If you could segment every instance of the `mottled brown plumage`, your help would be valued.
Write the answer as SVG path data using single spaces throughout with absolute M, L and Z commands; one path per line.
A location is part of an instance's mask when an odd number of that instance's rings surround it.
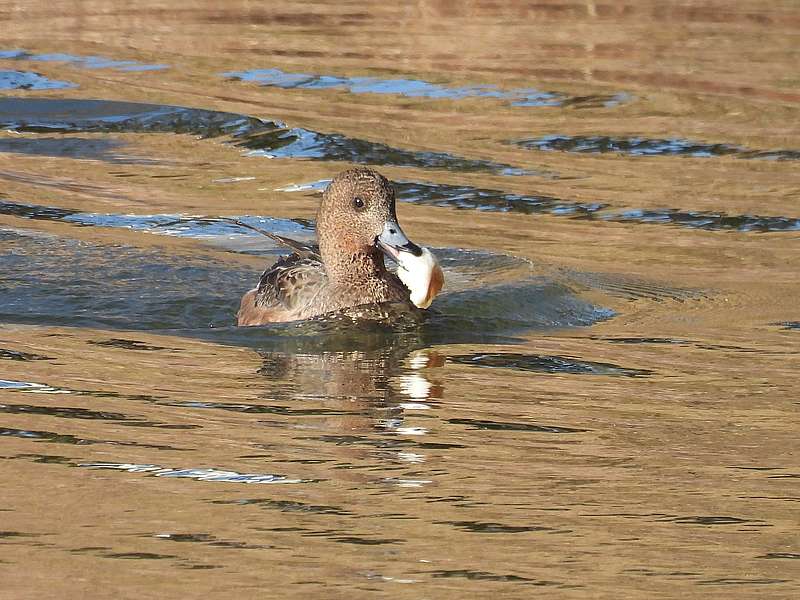
M 399 251 L 421 253 L 420 249 L 406 239 L 396 220 L 394 191 L 386 178 L 371 169 L 356 168 L 338 174 L 324 192 L 317 219 L 318 247 L 290 243 L 294 253 L 280 259 L 264 272 L 257 287 L 244 295 L 238 315 L 238 325 L 256 325 L 305 319 L 361 305 L 388 302 L 402 302 L 410 305 L 409 291 L 396 275 L 387 270 L 379 244 L 394 255 Z

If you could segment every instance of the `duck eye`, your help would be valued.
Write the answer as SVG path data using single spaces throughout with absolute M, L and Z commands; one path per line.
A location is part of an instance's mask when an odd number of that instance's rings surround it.
M 355 197 L 353 200 L 353 206 L 358 210 L 363 210 L 365 206 L 365 202 L 359 197 Z

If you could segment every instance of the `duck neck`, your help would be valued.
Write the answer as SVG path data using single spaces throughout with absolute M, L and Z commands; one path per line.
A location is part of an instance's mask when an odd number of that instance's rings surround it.
M 353 253 L 345 253 L 339 248 L 335 251 L 327 252 L 321 247 L 321 255 L 329 280 L 336 284 L 357 285 L 383 278 L 387 271 L 382 254 L 377 248 L 371 248 Z

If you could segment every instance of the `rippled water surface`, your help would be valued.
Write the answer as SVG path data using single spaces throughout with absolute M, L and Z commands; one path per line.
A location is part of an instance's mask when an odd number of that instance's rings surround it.
M 794 598 L 800 596 L 800 427 L 797 376 L 800 366 L 800 46 L 797 2 L 427 2 L 407 4 L 313 2 L 70 2 L 54 6 L 35 1 L 0 3 L 0 518 L 0 598 L 192 598 L 196 597 L 277 598 Z M 383 306 L 368 321 L 339 318 L 258 328 L 235 328 L 237 301 L 282 250 L 252 228 L 312 242 L 319 195 L 334 174 L 354 164 L 374 166 L 396 183 L 399 218 L 410 238 L 433 249 L 446 273 L 446 290 L 422 316 Z

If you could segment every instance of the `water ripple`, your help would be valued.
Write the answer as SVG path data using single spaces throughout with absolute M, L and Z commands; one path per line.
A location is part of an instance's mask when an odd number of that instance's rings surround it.
M 603 202 L 576 202 L 546 195 L 513 193 L 497 190 L 455 185 L 402 180 L 394 182 L 398 200 L 412 203 L 460 209 L 469 209 L 490 212 L 510 212 L 528 214 L 545 214 L 597 221 L 650 224 L 660 224 L 712 231 L 765 232 L 800 231 L 800 218 L 779 216 L 739 215 L 701 211 L 692 211 L 670 208 L 618 210 Z M 322 180 L 279 187 L 276 191 L 321 193 L 331 180 Z
M 344 516 L 353 516 L 354 513 L 335 506 L 309 504 L 297 501 L 281 500 L 266 498 L 244 498 L 246 499 L 223 500 L 213 500 L 210 504 L 227 505 L 252 505 L 282 512 L 292 512 Z
M 358 139 L 335 133 L 325 134 L 301 128 L 289 128 L 278 120 L 264 120 L 244 115 L 176 106 L 97 100 L 38 98 L 0 98 L 0 128 L 24 132 L 41 133 L 173 133 L 197 135 L 206 138 L 226 136 L 236 145 L 246 148 L 251 156 L 349 162 L 449 170 L 461 172 L 482 172 L 507 176 L 536 175 L 537 172 L 494 161 L 466 158 L 442 152 L 404 150 L 381 143 Z
M 106 469 L 136 473 L 144 473 L 151 476 L 160 477 L 193 479 L 199 481 L 255 484 L 278 483 L 289 484 L 310 482 L 310 480 L 288 478 L 282 475 L 268 474 L 256 474 L 252 473 L 244 474 L 233 471 L 210 468 L 179 468 L 163 467 L 151 464 L 120 463 L 108 462 L 78 463 L 76 466 L 91 469 Z
M 0 127 L 11 130 L 43 133 L 176 133 L 198 135 L 205 137 L 230 136 L 235 138 L 284 127 L 282 123 L 264 120 L 237 114 L 176 106 L 86 99 L 26 98 L 10 98 L 0 98 Z
M 688 228 L 715 231 L 762 232 L 800 231 L 800 218 L 778 216 L 742 215 L 729 215 L 722 213 L 664 208 L 666 209 L 633 209 L 596 215 L 588 215 L 583 218 L 625 223 L 660 224 L 675 225 Z
M 46 356 L 23 352 L 0 348 L 0 360 L 29 361 L 52 360 L 52 358 Z
M 341 343 L 372 343 L 402 329 L 424 337 L 427 343 L 507 339 L 515 331 L 590 325 L 615 313 L 582 300 L 566 285 L 533 274 L 531 265 L 523 259 L 484 252 L 448 249 L 435 250 L 449 281 L 447 293 L 437 298 L 436 308 L 410 320 L 394 311 L 378 314 L 369 336 L 363 328 L 354 340 L 351 320 L 334 318 L 297 324 L 276 325 L 269 328 L 229 328 L 239 298 L 256 275 L 251 269 L 237 269 L 214 258 L 186 256 L 177 261 L 157 250 L 91 244 L 75 240 L 36 236 L 13 230 L 0 230 L 0 249 L 13 248 L 14 252 L 0 253 L 0 263 L 10 283 L 0 288 L 0 317 L 13 322 L 53 323 L 135 329 L 165 329 L 267 348 L 310 343 L 312 339 Z M 205 239 L 232 251 L 277 255 L 281 249 L 228 221 L 170 215 L 102 215 L 71 210 L 0 201 L 0 212 L 33 219 L 57 220 L 84 226 L 122 226 L 143 231 Z M 285 230 L 289 237 L 300 238 L 311 235 L 307 222 L 262 219 L 261 226 L 269 230 Z
M 510 525 L 492 522 L 462 521 L 438 521 L 434 524 L 444 524 L 453 526 L 466 531 L 485 534 L 494 534 L 498 533 L 502 534 L 536 532 L 569 533 L 566 531 L 562 531 L 549 527 L 544 526 Z
M 614 153 L 635 156 L 679 156 L 701 158 L 724 156 L 734 156 L 745 159 L 779 160 L 800 160 L 800 150 L 752 150 L 741 146 L 725 143 L 708 143 L 678 138 L 651 139 L 638 137 L 618 138 L 607 136 L 582 136 L 548 135 L 538 138 L 517 140 L 510 143 L 529 149 L 547 151 L 559 151 L 575 153 Z
M 372 164 L 392 166 L 448 170 L 458 172 L 484 172 L 497 175 L 510 176 L 535 175 L 544 176 L 546 173 L 487 160 L 465 158 L 442 152 L 405 150 L 392 147 L 382 143 L 352 138 L 337 133 L 325 134 L 301 128 L 291 128 L 278 130 L 248 137 L 237 144 L 250 149 L 248 156 L 262 156 L 268 158 L 286 158 L 349 162 L 359 164 Z
M 176 349 L 159 346 L 145 344 L 142 342 L 135 340 L 130 340 L 118 338 L 112 338 L 107 340 L 91 340 L 87 343 L 99 346 L 119 348 L 127 350 L 150 351 L 161 351 L 165 350 L 174 351 Z
M 79 212 L 73 209 L 22 203 L 0 199 L 0 213 L 34 220 L 60 221 L 83 227 L 116 227 L 154 234 L 189 238 L 214 242 L 228 249 L 257 254 L 275 254 L 283 251 L 272 242 L 232 221 L 224 219 L 212 219 L 188 215 L 170 214 L 140 215 Z M 314 229 L 308 221 L 301 219 L 282 219 L 266 217 L 245 216 L 235 219 L 245 224 L 299 240 L 310 239 Z M 258 248 L 247 248 L 247 241 L 258 240 Z
M 476 188 L 471 186 L 446 184 L 404 180 L 392 181 L 396 194 L 397 200 L 416 204 L 463 209 L 471 209 L 489 212 L 517 212 L 527 214 L 538 214 L 543 213 L 564 216 L 586 216 L 606 208 L 607 204 L 596 202 L 576 202 L 545 195 L 517 194 L 494 189 Z M 309 192 L 320 195 L 331 180 L 323 179 L 312 182 L 282 186 L 275 191 L 294 192 Z
M 252 544 L 235 540 L 229 540 L 219 539 L 213 535 L 205 533 L 198 533 L 194 534 L 190 533 L 182 534 L 164 533 L 151 536 L 157 539 L 181 543 L 203 543 L 213 547 L 217 547 L 248 550 L 251 549 L 272 549 L 277 547 L 272 545 Z
M 5 70 L 0 70 L 0 90 L 31 90 L 62 89 L 78 87 L 77 85 L 71 82 L 56 80 L 52 80 L 38 73 L 27 71 Z
M 165 161 L 142 157 L 125 155 L 119 151 L 127 145 L 119 140 L 76 137 L 65 137 L 61 138 L 51 137 L 17 137 L 15 138 L 0 138 L 0 152 L 37 156 L 66 158 L 84 160 L 99 160 L 114 164 L 137 165 L 146 165 L 165 164 Z
M 792 580 L 769 578 L 717 578 L 717 579 L 697 581 L 697 585 L 770 585 L 790 582 Z
M 496 421 L 472 419 L 448 419 L 447 423 L 466 425 L 475 430 L 510 431 L 516 431 L 540 433 L 580 433 L 590 431 L 586 429 L 571 428 L 559 426 L 522 423 L 494 422 Z
M 470 580 L 510 582 L 518 582 L 536 586 L 554 586 L 559 587 L 565 585 L 561 582 L 541 580 L 510 574 L 496 574 L 491 572 L 462 569 L 446 570 L 422 571 L 419 574 L 426 574 L 436 578 L 462 578 Z
M 336 89 L 355 94 L 372 94 L 393 95 L 415 98 L 458 100 L 472 98 L 505 100 L 513 106 L 531 107 L 580 106 L 600 106 L 611 107 L 629 101 L 631 97 L 625 93 L 575 97 L 556 92 L 547 92 L 531 88 L 504 90 L 493 84 L 484 84 L 464 86 L 451 86 L 413 79 L 384 79 L 373 77 L 347 77 L 286 72 L 276 68 L 226 72 L 222 75 L 232 80 L 257 83 L 262 86 L 290 89 L 308 89 L 315 90 Z
M 27 430 L 3 427 L 0 427 L 0 437 L 10 437 L 44 442 L 49 443 L 56 443 L 74 445 L 86 445 L 105 444 L 119 446 L 124 446 L 137 447 L 160 450 L 177 451 L 187 451 L 190 449 L 184 448 L 178 448 L 173 446 L 150 444 L 128 441 L 120 441 L 83 438 L 68 434 L 37 430 Z
M 649 370 L 625 368 L 615 364 L 580 360 L 562 356 L 531 355 L 518 353 L 480 353 L 476 354 L 448 356 L 448 360 L 454 363 L 487 367 L 509 368 L 521 371 L 560 374 L 583 374 L 640 377 L 651 375 L 653 372 Z
M 160 64 L 147 64 L 132 60 L 118 60 L 100 56 L 82 56 L 63 53 L 37 54 L 19 49 L 12 50 L 0 50 L 0 59 L 11 60 L 19 60 L 37 62 L 60 62 L 67 63 L 73 66 L 89 69 L 111 69 L 121 71 L 152 71 L 169 69 L 168 65 Z

